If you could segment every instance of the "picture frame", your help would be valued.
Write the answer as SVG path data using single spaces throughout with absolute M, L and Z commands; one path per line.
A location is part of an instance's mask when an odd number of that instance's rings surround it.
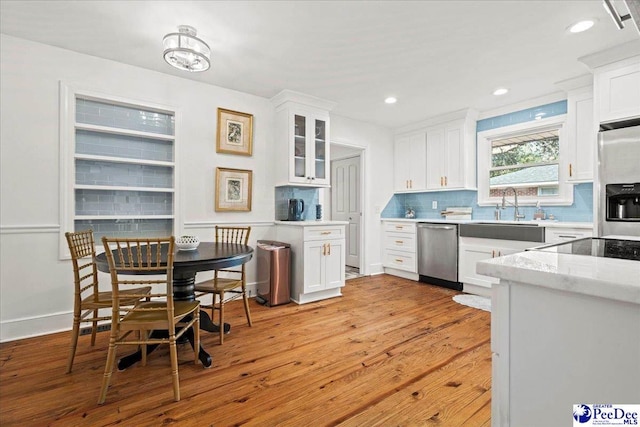
M 247 170 L 217 167 L 216 169 L 215 198 L 215 211 L 251 211 L 252 193 L 252 170 Z
M 252 156 L 253 131 L 253 115 L 236 111 L 220 108 L 218 108 L 217 121 L 217 135 L 216 152 L 221 153 Z

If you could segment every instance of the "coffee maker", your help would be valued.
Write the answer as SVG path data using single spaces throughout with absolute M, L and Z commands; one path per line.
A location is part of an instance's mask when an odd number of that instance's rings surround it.
M 303 214 L 304 212 L 304 201 L 301 199 L 289 199 L 288 204 L 288 212 L 287 221 L 300 221 L 304 220 Z

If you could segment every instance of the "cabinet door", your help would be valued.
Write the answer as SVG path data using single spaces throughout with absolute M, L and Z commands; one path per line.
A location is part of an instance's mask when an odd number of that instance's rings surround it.
M 309 293 L 324 290 L 325 288 L 324 276 L 325 262 L 325 242 L 321 241 L 310 241 L 304 243 L 304 293 Z
M 597 132 L 594 125 L 593 106 L 593 97 L 590 90 L 575 94 L 569 94 L 568 100 L 567 123 L 568 157 L 568 181 L 592 181 L 594 174 L 594 160 L 597 142 Z
M 425 190 L 426 178 L 425 172 L 426 164 L 426 143 L 424 134 L 417 134 L 411 136 L 403 137 L 396 140 L 394 147 L 394 187 L 396 191 Z
M 464 165 L 463 138 L 462 127 L 458 126 L 454 127 L 449 127 L 445 129 L 445 142 L 444 157 L 441 159 L 444 166 L 444 187 L 449 188 L 462 188 L 464 185 L 464 173 L 465 175 Z
M 459 245 L 459 276 L 458 280 L 461 282 L 490 288 L 492 284 L 498 283 L 499 279 L 494 278 L 476 273 L 476 263 L 483 260 L 490 259 L 498 255 L 495 249 L 486 246 L 474 245 Z
M 442 189 L 444 185 L 444 172 L 443 161 L 445 154 L 445 128 L 435 128 L 427 131 L 426 142 L 426 186 L 428 190 L 437 189 Z
M 597 82 L 599 102 L 599 122 L 609 122 L 633 117 L 640 116 L 640 80 L 640 64 L 631 64 L 631 65 L 600 73 L 596 79 Z
M 329 184 L 329 168 L 330 164 L 328 139 L 329 127 L 328 120 L 315 117 L 311 118 L 312 134 L 313 143 L 307 145 L 314 151 L 308 155 L 309 165 L 310 178 L 316 184 Z
M 293 158 L 291 159 L 292 163 L 290 167 L 290 175 L 289 180 L 292 182 L 306 183 L 309 172 L 308 169 L 308 158 L 310 153 L 313 154 L 313 150 L 308 145 L 308 131 L 307 118 L 306 116 L 293 113 L 293 120 L 294 126 L 293 133 Z
M 345 244 L 344 240 L 331 240 L 326 242 L 326 247 L 324 259 L 325 269 L 325 288 L 328 289 L 336 288 L 344 286 L 345 270 Z

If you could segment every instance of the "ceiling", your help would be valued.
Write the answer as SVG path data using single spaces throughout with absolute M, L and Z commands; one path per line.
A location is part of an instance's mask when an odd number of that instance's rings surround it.
M 441 114 L 469 108 L 485 111 L 559 91 L 557 82 L 589 73 L 587 68 L 577 58 L 634 40 L 640 44 L 640 37 L 631 24 L 619 31 L 599 0 L 575 1 L 553 0 L 396 1 L 7 1 L 0 2 L 0 29 L 2 33 L 181 77 L 270 98 L 283 89 L 289 89 L 336 102 L 335 114 L 392 128 L 396 128 Z M 162 37 L 183 24 L 193 26 L 212 49 L 212 66 L 207 72 L 192 74 L 172 68 L 162 59 Z M 596 26 L 585 33 L 569 34 L 565 29 L 571 24 L 584 18 L 597 18 Z M 496 97 L 491 93 L 500 86 L 510 88 L 508 95 Z M 398 103 L 389 106 L 382 101 L 388 96 L 398 97 Z

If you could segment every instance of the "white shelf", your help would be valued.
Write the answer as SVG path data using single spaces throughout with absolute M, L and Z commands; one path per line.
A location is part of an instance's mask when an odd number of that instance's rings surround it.
M 105 133 L 121 135 L 138 137 L 150 139 L 161 140 L 169 142 L 173 142 L 176 136 L 172 135 L 160 134 L 133 130 L 104 126 L 80 123 L 75 123 L 76 130 L 83 130 L 101 133 Z
M 169 193 L 173 193 L 176 191 L 172 188 L 148 187 L 139 187 L 117 186 L 91 185 L 75 185 L 73 189 L 94 190 L 122 191 L 156 192 Z
M 136 164 L 143 165 L 159 166 L 168 167 L 174 167 L 176 163 L 172 162 L 151 160 L 130 158 L 117 157 L 97 155 L 81 154 L 76 154 L 74 159 L 97 161 L 116 163 Z

